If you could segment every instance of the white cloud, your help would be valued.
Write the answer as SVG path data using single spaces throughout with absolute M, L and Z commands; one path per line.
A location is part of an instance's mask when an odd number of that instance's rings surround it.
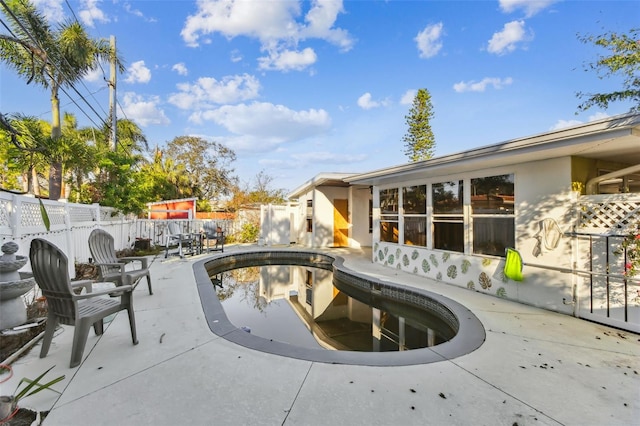
M 125 2 L 123 5 L 124 10 L 129 13 L 133 15 L 141 18 L 146 22 L 157 22 L 156 18 L 150 17 L 145 16 L 142 11 L 138 9 L 134 9 L 130 2 Z
M 402 96 L 400 102 L 400 104 L 405 105 L 412 105 L 414 100 L 417 93 L 417 89 L 410 89 L 405 92 Z
M 335 45 L 339 46 L 343 51 L 347 51 L 352 48 L 354 41 L 346 30 L 338 28 L 332 28 L 336 20 L 339 13 L 344 13 L 343 4 L 342 0 L 331 0 L 327 1 L 316 1 L 312 2 L 313 6 L 304 18 L 308 25 L 301 28 L 300 35 L 301 39 L 316 38 L 326 40 Z
M 429 58 L 434 56 L 441 50 L 442 46 L 441 38 L 443 31 L 443 24 L 441 21 L 440 23 L 429 25 L 422 30 L 414 39 L 420 52 L 420 58 Z
M 500 8 L 503 12 L 507 13 L 511 13 L 519 9 L 523 9 L 525 13 L 525 17 L 529 18 L 559 0 L 499 0 Z
M 188 75 L 188 70 L 186 66 L 183 62 L 179 62 L 181 63 L 177 63 L 172 66 L 172 70 L 177 72 L 180 75 L 184 76 Z
M 231 52 L 230 57 L 231 61 L 234 63 L 240 62 L 243 58 L 240 52 L 236 49 L 235 49 Z
M 340 153 L 324 151 L 318 151 L 314 152 L 307 152 L 296 154 L 291 154 L 291 157 L 298 162 L 302 162 L 305 164 L 332 164 L 330 165 L 339 164 L 348 164 L 361 161 L 367 158 L 367 154 L 349 155 L 345 155 L 344 153 Z
M 513 79 L 509 77 L 503 79 L 497 78 L 490 78 L 488 77 L 478 82 L 475 81 L 461 82 L 454 84 L 453 89 L 459 93 L 472 91 L 473 92 L 483 92 L 486 90 L 487 86 L 491 86 L 495 89 L 500 89 L 504 87 L 513 83 Z
M 65 17 L 63 6 L 64 4 L 64 0 L 32 0 L 32 2 L 37 9 L 42 12 L 48 21 L 58 23 L 64 21 Z
M 575 120 L 559 120 L 552 126 L 550 130 L 558 130 L 579 125 L 583 123 L 582 121 L 573 119 Z M 609 115 L 603 112 L 599 112 L 589 116 L 587 120 L 589 122 L 605 119 L 609 117 Z
M 200 78 L 193 84 L 185 83 L 176 85 L 180 92 L 170 95 L 169 102 L 182 109 L 189 109 L 210 106 L 216 104 L 234 103 L 254 99 L 258 96 L 260 88 L 260 83 L 255 77 L 247 74 L 239 75 L 227 76 L 220 80 L 210 77 L 204 77 Z
M 80 5 L 80 9 L 78 13 L 80 21 L 89 27 L 94 27 L 94 22 L 102 23 L 106 23 L 111 21 L 104 12 L 99 8 L 101 0 L 81 0 Z
M 525 22 L 522 20 L 510 22 L 504 25 L 503 30 L 500 32 L 494 33 L 491 39 L 488 43 L 488 52 L 500 55 L 514 51 L 516 48 L 516 44 L 523 41 L 527 41 L 533 37 L 528 37 L 525 31 Z
M 170 124 L 170 120 L 166 116 L 163 110 L 159 108 L 160 101 L 158 96 L 153 96 L 145 98 L 132 92 L 126 92 L 122 99 L 122 108 L 126 117 L 136 122 L 143 127 L 150 125 L 166 125 Z
M 302 70 L 316 62 L 317 56 L 312 48 L 306 48 L 302 51 L 285 50 L 278 52 L 271 52 L 268 57 L 264 57 L 258 58 L 259 68 L 265 70 L 279 70 L 283 71 L 294 70 Z
M 588 117 L 588 120 L 589 122 L 594 121 L 605 119 L 611 117 L 606 113 L 602 112 L 598 112 L 594 114 L 593 114 Z
M 363 109 L 367 110 L 384 106 L 388 105 L 388 100 L 376 101 L 372 99 L 372 95 L 368 92 L 358 98 L 357 104 Z
M 343 12 L 342 0 L 316 1 L 311 2 L 311 7 L 301 22 L 302 6 L 309 3 L 300 1 L 261 1 L 257 2 L 238 0 L 198 0 L 196 13 L 188 17 L 180 34 L 188 46 L 196 47 L 201 43 L 207 43 L 209 34 L 219 33 L 229 39 L 242 36 L 260 39 L 262 50 L 270 53 L 267 58 L 261 58 L 263 68 L 268 65 L 268 69 L 299 69 L 316 61 L 315 54 L 312 62 L 310 52 L 304 48 L 300 53 L 298 46 L 300 42 L 311 38 L 324 40 L 337 46 L 343 51 L 348 51 L 354 42 L 347 31 L 333 27 L 339 13 Z M 282 67 L 267 64 L 277 64 L 277 58 L 283 58 Z M 287 67 L 287 60 L 296 64 L 292 67 Z M 298 55 L 289 55 L 296 51 Z M 302 52 L 302 58 L 298 57 Z
M 226 105 L 213 110 L 195 113 L 189 120 L 199 122 L 207 120 L 212 121 L 225 128 L 231 133 L 260 142 L 271 143 L 281 143 L 299 140 L 324 133 L 330 128 L 331 122 L 330 116 L 326 111 L 313 109 L 298 111 L 292 110 L 284 106 L 267 103 L 254 102 L 250 104 Z
M 84 77 L 84 80 L 88 81 L 93 83 L 105 80 L 106 76 L 104 75 L 103 68 L 98 67 L 93 70 L 89 71 Z
M 143 60 L 132 63 L 128 70 L 128 75 L 125 79 L 125 82 L 130 83 L 148 83 L 151 78 L 151 73 L 150 69 L 146 67 L 144 61 Z

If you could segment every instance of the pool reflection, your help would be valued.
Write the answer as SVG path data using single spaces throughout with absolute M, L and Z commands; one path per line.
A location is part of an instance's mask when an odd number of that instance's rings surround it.
M 429 347 L 445 342 L 454 337 L 456 332 L 433 312 L 404 303 L 365 293 L 340 282 L 335 283 L 332 271 L 308 266 L 286 265 L 265 265 L 234 269 L 210 276 L 229 321 L 236 326 L 261 337 L 303 347 L 350 351 L 378 352 L 399 351 Z

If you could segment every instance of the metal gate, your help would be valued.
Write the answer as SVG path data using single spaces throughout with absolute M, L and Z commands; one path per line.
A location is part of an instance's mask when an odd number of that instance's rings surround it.
M 578 287 L 576 302 L 578 306 L 577 313 L 579 317 L 596 322 L 635 332 L 640 334 L 640 276 L 631 277 L 625 276 L 625 266 L 628 261 L 628 253 L 621 247 L 625 237 L 639 232 L 640 220 L 640 196 L 636 194 L 617 194 L 613 195 L 582 196 L 578 202 L 578 221 L 577 232 L 573 235 L 576 240 L 576 270 Z

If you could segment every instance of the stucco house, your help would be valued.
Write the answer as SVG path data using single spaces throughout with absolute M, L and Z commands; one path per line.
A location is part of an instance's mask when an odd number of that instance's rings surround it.
M 640 333 L 640 281 L 624 277 L 624 254 L 617 254 L 622 238 L 640 224 L 640 114 L 626 114 L 589 123 L 421 161 L 355 174 L 326 173 L 309 180 L 290 194 L 291 204 L 286 207 L 263 206 L 262 239 L 263 244 L 297 244 L 310 247 L 371 247 L 372 261 L 446 283 L 634 331 Z M 504 275 L 505 253 L 508 248 L 515 249 L 522 260 L 522 281 L 516 281 Z

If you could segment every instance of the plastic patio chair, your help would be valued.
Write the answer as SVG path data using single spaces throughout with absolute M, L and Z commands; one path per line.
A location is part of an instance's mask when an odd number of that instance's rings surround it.
M 92 292 L 92 280 L 86 280 L 71 282 L 68 270 L 68 258 L 60 249 L 48 241 L 36 238 L 31 243 L 29 256 L 34 277 L 47 301 L 48 310 L 46 326 L 40 355 L 40 359 L 46 357 L 58 323 L 75 327 L 71 355 L 70 368 L 77 366 L 81 362 L 90 327 L 93 323 L 96 334 L 103 334 L 103 318 L 122 310 L 127 310 L 129 319 L 132 339 L 134 345 L 138 344 L 135 322 L 132 295 L 133 287 L 129 285 L 124 285 L 114 289 L 110 289 Z M 86 293 L 78 294 L 73 290 L 84 286 Z M 112 297 L 98 297 L 107 295 Z
M 208 221 L 203 224 L 203 231 L 205 239 L 203 242 L 203 250 L 205 249 L 204 245 L 206 244 L 206 248 L 207 252 L 214 251 L 219 251 L 224 252 L 224 245 L 225 241 L 224 232 L 220 226 L 216 226 Z
M 179 224 L 175 222 L 169 221 L 167 227 L 168 235 L 166 236 L 165 247 L 165 258 L 167 258 L 169 253 L 169 247 L 177 245 L 178 247 L 178 254 L 180 258 L 184 257 L 185 252 L 194 253 L 194 234 L 190 233 L 182 233 Z
M 147 257 L 141 256 L 117 257 L 114 246 L 114 237 L 107 232 L 101 229 L 95 229 L 90 233 L 88 244 L 95 265 L 98 266 L 99 280 L 105 282 L 115 282 L 117 286 L 124 285 L 131 285 L 135 288 L 142 278 L 146 277 L 148 286 L 149 294 L 153 294 L 150 274 Z M 140 262 L 140 268 L 126 267 L 134 262 Z

